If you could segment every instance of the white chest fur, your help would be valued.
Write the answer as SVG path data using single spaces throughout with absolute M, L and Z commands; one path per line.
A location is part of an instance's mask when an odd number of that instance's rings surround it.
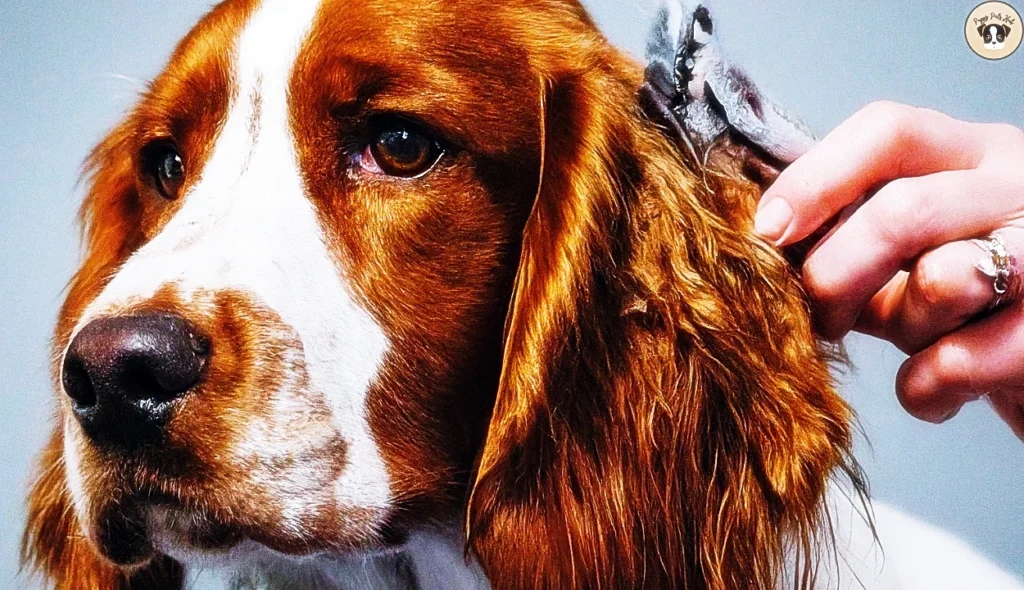
M 456 527 L 442 529 L 419 530 L 413 533 L 399 551 L 356 557 L 322 556 L 298 559 L 271 553 L 264 549 L 249 552 L 242 548 L 238 561 L 224 567 L 195 566 L 189 570 L 186 587 L 195 590 L 290 590 L 294 589 L 313 590 L 485 590 L 490 587 L 479 565 L 464 558 L 462 538 Z

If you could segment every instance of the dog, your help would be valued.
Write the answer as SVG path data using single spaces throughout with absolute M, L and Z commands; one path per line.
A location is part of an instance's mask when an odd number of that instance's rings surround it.
M 1009 36 L 1011 29 L 1008 25 L 1002 24 L 986 24 L 978 27 L 978 33 L 984 40 L 984 45 L 986 49 L 993 50 L 997 50 L 1002 49 L 1005 45 L 1005 39 Z
M 897 587 L 893 564 L 882 573 L 871 517 L 857 509 L 867 489 L 852 455 L 853 417 L 829 373 L 836 351 L 812 333 L 809 307 L 794 267 L 750 228 L 759 188 L 738 174 L 706 169 L 683 153 L 636 105 L 644 68 L 608 43 L 575 0 L 400 2 L 373 0 L 229 0 L 214 7 L 177 46 L 164 70 L 88 159 L 89 181 L 81 212 L 86 257 L 69 285 L 54 334 L 54 370 L 59 415 L 30 494 L 22 560 L 58 589 L 188 588 L 206 576 L 236 588 L 681 588 L 727 590 L 830 587 L 862 580 L 877 588 Z M 984 581 L 987 569 L 943 536 L 876 504 L 874 522 L 901 576 L 934 576 L 937 589 L 955 578 L 944 566 Z

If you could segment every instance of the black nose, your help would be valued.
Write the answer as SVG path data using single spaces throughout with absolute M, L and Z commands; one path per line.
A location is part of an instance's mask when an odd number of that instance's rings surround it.
M 199 383 L 209 355 L 209 341 L 182 317 L 168 313 L 147 314 L 106 318 L 92 321 L 79 331 L 70 344 L 63 363 L 62 382 L 65 393 L 70 397 L 75 415 L 91 440 L 102 446 L 130 448 L 159 441 L 175 400 Z

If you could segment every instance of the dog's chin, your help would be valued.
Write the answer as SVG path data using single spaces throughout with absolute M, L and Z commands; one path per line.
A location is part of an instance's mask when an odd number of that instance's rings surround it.
M 298 563 L 328 555 L 338 557 L 384 555 L 400 550 L 400 544 L 384 541 L 353 541 L 346 539 L 319 539 L 306 537 L 293 531 L 268 529 L 227 523 L 206 512 L 165 502 L 154 503 L 122 502 L 103 511 L 90 535 L 100 551 L 108 560 L 128 571 L 143 566 L 158 555 L 165 555 L 185 564 L 207 567 L 229 567 L 240 562 L 254 563 L 263 561 L 282 560 Z
M 249 535 L 196 515 L 162 509 L 153 510 L 151 536 L 155 553 L 168 556 L 192 570 L 227 573 L 230 579 L 239 575 L 243 580 L 247 573 L 263 571 L 301 571 L 328 563 L 365 563 L 367 559 L 396 554 L 402 550 L 401 544 L 376 543 L 330 547 L 315 542 L 300 550 L 290 543 L 280 543 L 277 539 L 278 531 Z
M 173 557 L 205 555 L 213 556 L 226 554 L 246 539 L 242 532 L 197 511 L 131 502 L 120 502 L 100 511 L 99 517 L 91 528 L 88 535 L 100 553 L 115 565 L 129 570 L 143 566 L 159 553 Z
M 987 43 L 986 42 L 985 47 L 990 50 L 998 50 L 1003 48 L 1004 47 L 1004 43 L 996 42 L 990 42 L 992 43 Z
M 169 555 L 173 553 L 188 554 L 208 554 L 212 555 L 225 554 L 244 540 L 245 536 L 242 532 L 196 510 L 158 506 L 149 507 L 147 521 L 147 531 L 150 542 L 158 552 Z

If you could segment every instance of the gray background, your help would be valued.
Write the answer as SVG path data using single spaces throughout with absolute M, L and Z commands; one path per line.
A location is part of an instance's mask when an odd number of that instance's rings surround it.
M 131 104 L 144 81 L 156 74 L 176 41 L 208 7 L 208 1 L 153 2 L 120 0 L 105 2 L 2 0 L 0 8 L 0 307 L 0 501 L 0 588 L 35 586 L 16 577 L 17 546 L 24 516 L 23 498 L 33 456 L 44 440 L 51 414 L 47 342 L 63 288 L 77 262 L 77 234 L 72 222 L 81 188 L 76 183 L 80 164 L 88 150 Z M 775 98 L 801 115 L 818 133 L 824 133 L 870 100 L 885 98 L 933 107 L 968 120 L 1024 123 L 1024 48 L 1002 62 L 986 62 L 971 53 L 963 38 L 964 23 L 975 1 L 859 1 L 842 3 L 721 0 L 712 6 L 727 48 Z M 1024 448 L 981 403 L 967 408 L 952 422 L 940 428 L 917 422 L 902 412 L 893 395 L 893 379 L 904 355 L 880 342 L 855 336 L 848 339 L 856 369 L 844 379 L 845 393 L 858 410 L 870 444 L 861 442 L 859 455 L 869 474 L 875 496 L 960 535 L 1003 566 L 1024 575 Z M 651 0 L 591 0 L 588 5 L 612 40 L 639 56 L 653 4 Z

